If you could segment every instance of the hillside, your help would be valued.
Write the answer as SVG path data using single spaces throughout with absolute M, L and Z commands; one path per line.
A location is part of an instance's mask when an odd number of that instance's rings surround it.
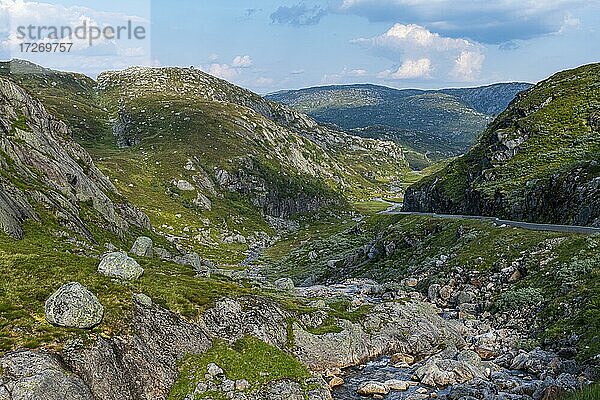
M 328 86 L 281 92 L 268 95 L 268 99 L 285 104 L 299 111 L 306 113 L 322 123 L 332 124 L 362 136 L 388 139 L 425 154 L 433 160 L 463 154 L 492 119 L 492 116 L 503 111 L 516 94 L 532 86 L 524 83 L 507 83 L 475 88 L 432 90 L 418 90 L 412 89 L 402 90 L 372 85 Z
M 393 143 L 359 138 L 318 125 L 308 117 L 197 70 L 169 68 L 158 69 L 138 68 L 101 74 L 96 82 L 83 76 L 53 71 L 16 61 L 11 68 L 21 68 L 21 73 L 10 77 L 25 87 L 71 127 L 73 135 L 95 158 L 99 167 L 112 181 L 121 194 L 146 212 L 157 232 L 168 236 L 180 246 L 204 252 L 209 258 L 223 262 L 241 260 L 249 249 L 266 245 L 285 224 L 284 220 L 296 213 L 313 211 L 326 207 L 349 208 L 348 203 L 393 191 L 401 185 L 409 171 L 402 149 Z
M 600 64 L 592 64 L 572 70 L 560 72 L 519 96 L 488 128 L 473 149 L 438 172 L 418 183 L 407 191 L 404 209 L 414 211 L 426 211 L 495 216 L 525 221 L 600 226 L 600 170 L 598 164 L 600 153 L 600 99 L 599 80 Z

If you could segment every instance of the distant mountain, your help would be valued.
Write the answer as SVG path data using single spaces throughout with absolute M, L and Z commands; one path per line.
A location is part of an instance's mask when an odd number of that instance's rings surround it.
M 335 125 L 345 130 L 364 137 L 391 139 L 435 159 L 462 154 L 470 147 L 479 133 L 484 130 L 494 115 L 503 111 L 516 94 L 531 87 L 529 83 L 501 83 L 485 87 L 437 90 L 397 89 L 373 85 L 327 86 L 280 92 L 265 96 L 270 100 L 285 104 L 314 118 L 319 122 Z
M 408 190 L 405 200 L 407 210 L 489 215 L 528 221 L 600 226 L 600 64 L 592 64 L 572 70 L 561 72 L 523 93 L 487 129 L 475 147 L 462 157 L 455 160 L 439 172 L 423 180 Z

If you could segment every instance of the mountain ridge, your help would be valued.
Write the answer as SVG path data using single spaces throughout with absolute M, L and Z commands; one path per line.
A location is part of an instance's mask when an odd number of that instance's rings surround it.
M 491 116 L 502 111 L 519 91 L 528 89 L 532 85 L 525 83 L 500 83 L 481 87 L 440 89 L 436 90 L 408 89 L 398 89 L 370 84 L 325 86 L 280 92 L 265 96 L 267 99 L 280 102 L 309 115 L 321 123 L 331 124 L 359 136 L 389 139 L 437 159 L 462 154 L 491 120 Z

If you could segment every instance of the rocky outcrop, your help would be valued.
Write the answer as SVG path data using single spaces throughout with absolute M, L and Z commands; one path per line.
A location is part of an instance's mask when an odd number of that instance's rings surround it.
M 98 267 L 98 273 L 105 276 L 127 280 L 133 280 L 138 279 L 143 275 L 144 269 L 137 263 L 138 262 L 123 252 L 116 252 L 114 253 L 109 253 L 103 257 Z
M 137 218 L 127 218 L 109 196 L 117 197 L 116 190 L 109 180 L 97 169 L 88 153 L 71 139 L 67 126 L 48 114 L 40 102 L 31 97 L 26 91 L 10 81 L 0 78 L 0 172 L 0 225 L 5 232 L 17 238 L 22 235 L 22 221 L 37 218 L 33 204 L 40 203 L 53 211 L 58 220 L 71 229 L 93 240 L 92 236 L 80 217 L 81 203 L 87 203 L 106 221 L 105 229 L 123 233 L 131 225 L 143 220 L 146 229 L 147 217 L 131 205 L 125 206 L 129 214 L 136 214 Z
M 89 329 L 101 323 L 104 313 L 104 309 L 97 297 L 81 284 L 76 282 L 72 282 L 64 285 L 48 298 L 45 304 L 45 309 L 46 319 L 52 324 L 65 327 L 74 328 Z
M 79 343 L 70 343 L 62 354 L 65 362 L 83 381 L 90 388 L 95 400 L 152 400 L 165 399 L 178 374 L 178 361 L 188 354 L 199 354 L 207 350 L 212 344 L 212 340 L 206 329 L 185 321 L 180 317 L 155 305 L 147 296 L 137 295 L 134 301 L 135 313 L 131 325 L 135 329 L 131 335 L 116 337 L 109 340 L 100 338 L 91 348 L 84 347 Z
M 64 364 L 53 355 L 37 351 L 23 350 L 5 354 L 0 360 L 0 366 L 2 370 L 2 384 L 0 384 L 0 399 L 5 400 L 95 400 L 93 394 L 81 379 L 67 370 Z
M 480 215 L 531 222 L 592 226 L 600 227 L 600 166 L 597 156 L 596 143 L 600 134 L 597 128 L 597 108 L 588 98 L 598 98 L 597 88 L 600 64 L 594 64 L 569 71 L 561 72 L 520 95 L 486 130 L 475 147 L 462 157 L 455 160 L 441 171 L 409 188 L 405 196 L 404 210 L 410 211 Z M 565 119 L 562 113 L 565 108 L 576 110 L 572 119 Z
M 375 306 L 360 324 L 343 320 L 339 321 L 342 332 L 314 335 L 306 331 L 298 324 L 294 324 L 293 329 L 296 349 L 295 353 L 301 361 L 313 369 L 342 368 L 358 364 L 385 354 L 391 354 L 401 352 L 421 357 L 436 354 L 440 347 L 449 344 L 459 347 L 464 347 L 465 343 L 458 331 L 451 325 L 438 316 L 433 308 L 424 303 L 416 302 L 400 303 L 388 302 Z

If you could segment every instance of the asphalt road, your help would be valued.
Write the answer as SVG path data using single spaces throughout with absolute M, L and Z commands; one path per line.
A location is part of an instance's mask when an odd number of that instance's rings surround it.
M 401 211 L 402 204 L 396 203 L 392 203 L 386 202 L 393 205 L 388 209 L 379 213 L 381 214 L 394 215 L 410 215 L 425 216 L 443 219 L 469 219 L 483 221 L 488 221 L 499 227 L 514 227 L 536 231 L 556 232 L 563 233 L 592 234 L 600 234 L 600 228 L 569 225 L 545 224 L 523 222 L 519 221 L 503 220 L 498 218 L 482 216 L 458 215 L 412 212 L 407 212 Z

